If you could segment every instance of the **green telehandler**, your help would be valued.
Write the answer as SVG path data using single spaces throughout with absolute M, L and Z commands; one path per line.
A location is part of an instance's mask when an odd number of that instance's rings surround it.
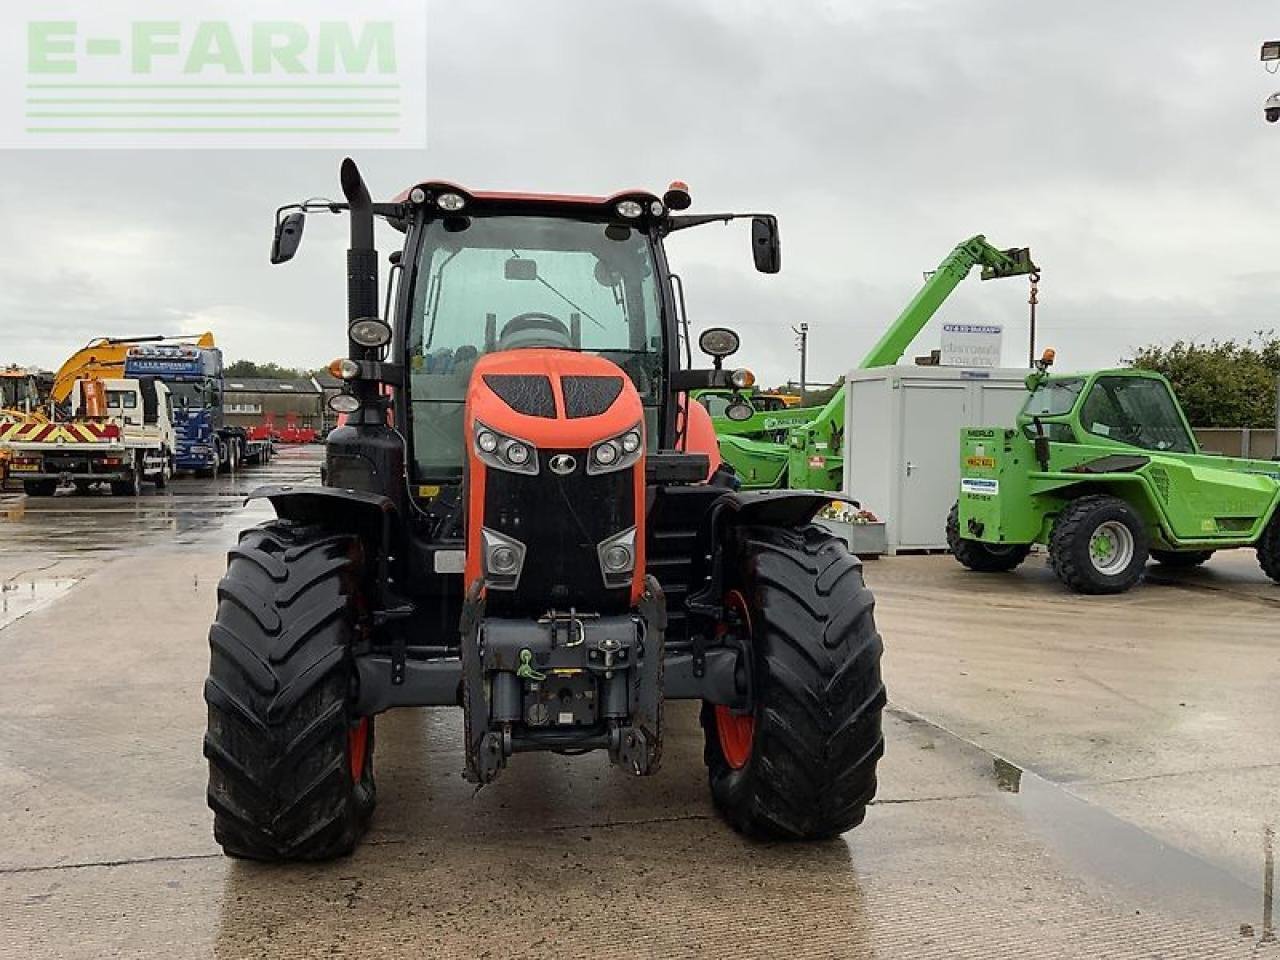
M 1053 353 L 1048 350 L 1027 379 L 1029 395 L 1013 429 L 968 428 L 962 431 L 960 493 L 947 521 L 947 541 L 956 560 L 974 571 L 1010 571 L 1025 559 L 1034 543 L 1047 545 L 1052 568 L 1066 587 L 1087 595 L 1125 592 L 1139 580 L 1149 558 L 1172 568 L 1203 564 L 1216 550 L 1255 546 L 1261 567 L 1270 578 L 1280 583 L 1280 462 L 1206 455 L 1200 448 L 1169 383 L 1157 373 L 1134 368 L 1050 376 Z
M 724 417 L 715 421 L 721 456 L 735 468 L 744 489 L 788 488 L 793 489 L 840 490 L 843 480 L 843 444 L 845 429 L 845 389 L 843 385 L 822 408 L 790 408 L 783 413 L 785 434 L 780 436 L 778 424 L 758 415 L 762 430 L 754 434 Z M 1027 248 L 997 249 L 979 234 L 955 246 L 860 363 L 861 370 L 895 364 L 940 307 L 975 266 L 980 266 L 982 280 L 1027 275 L 1035 281 L 1039 274 Z

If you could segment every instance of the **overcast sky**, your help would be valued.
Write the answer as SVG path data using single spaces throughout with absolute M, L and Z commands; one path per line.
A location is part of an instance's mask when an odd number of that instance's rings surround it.
M 1055 346 L 1063 369 L 1115 364 L 1139 344 L 1183 338 L 1238 337 L 1280 325 L 1280 126 L 1263 123 L 1261 103 L 1280 83 L 1257 62 L 1260 42 L 1280 35 L 1280 5 L 1272 2 L 940 2 L 696 2 L 692 0 L 468 0 L 428 3 L 428 147 L 426 152 L 351 150 L 375 193 L 387 198 L 414 180 L 449 178 L 472 187 L 594 193 L 687 180 L 696 210 L 772 210 L 781 218 L 785 267 L 776 277 L 752 271 L 746 226 L 705 228 L 670 239 L 669 256 L 685 280 L 694 327 L 729 324 L 743 333 L 743 359 L 773 384 L 798 372 L 790 325 L 811 324 L 810 379 L 828 381 L 852 366 L 955 242 L 980 231 L 998 246 L 1030 246 L 1041 269 L 1041 344 Z M 312 218 L 299 259 L 274 269 L 266 262 L 274 207 L 318 193 L 337 196 L 337 151 L 8 151 L 0 153 L 0 360 L 55 366 L 91 336 L 214 330 L 228 356 L 317 367 L 343 351 L 345 226 L 336 218 Z M 955 294 L 911 352 L 937 347 L 941 318 L 1003 322 L 1007 364 L 1026 361 L 1027 285 L 1021 278 L 982 284 L 974 276 Z

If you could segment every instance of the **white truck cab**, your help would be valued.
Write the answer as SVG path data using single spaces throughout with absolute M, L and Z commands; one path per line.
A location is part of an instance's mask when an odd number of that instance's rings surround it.
M 59 486 L 72 486 L 84 492 L 97 483 L 108 483 L 114 495 L 138 495 L 145 481 L 164 488 L 172 475 L 175 442 L 170 391 L 164 383 L 148 378 L 130 379 L 78 379 L 70 395 L 70 419 L 0 428 L 0 441 L 10 452 L 9 468 L 15 479 L 20 477 L 27 495 L 51 496 Z

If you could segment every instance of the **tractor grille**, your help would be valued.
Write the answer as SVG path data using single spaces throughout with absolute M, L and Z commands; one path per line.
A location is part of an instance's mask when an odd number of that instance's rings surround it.
M 524 415 L 537 417 L 554 419 L 556 415 L 554 398 L 549 378 L 542 375 L 508 374 L 484 374 L 484 383 L 512 409 Z
M 569 376 L 561 376 L 561 386 L 563 391 L 566 416 L 571 419 L 601 415 L 609 409 L 622 391 L 623 383 L 621 376 Z
M 488 606 L 505 610 L 515 609 L 540 614 L 550 608 L 608 612 L 627 609 L 630 599 L 630 588 L 606 589 L 597 552 L 598 543 L 636 524 L 634 505 L 635 467 L 592 477 L 585 472 L 587 450 L 539 450 L 539 473 L 535 476 L 488 469 L 485 482 L 484 525 L 526 544 L 527 552 L 518 588 L 512 592 L 492 590 L 488 596 Z M 560 476 L 551 470 L 548 462 L 559 454 L 569 454 L 577 462 L 574 471 Z

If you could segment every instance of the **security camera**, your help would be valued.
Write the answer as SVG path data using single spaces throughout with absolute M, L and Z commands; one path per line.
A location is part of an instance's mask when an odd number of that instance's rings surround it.
M 1280 91 L 1271 95 L 1264 104 L 1264 116 L 1267 121 L 1273 123 L 1280 121 Z

